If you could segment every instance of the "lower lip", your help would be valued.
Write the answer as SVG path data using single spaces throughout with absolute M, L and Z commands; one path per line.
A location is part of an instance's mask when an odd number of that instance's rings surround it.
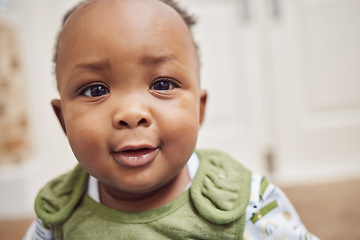
M 115 152 L 113 154 L 115 161 L 124 166 L 131 167 L 140 167 L 148 164 L 152 162 L 155 158 L 158 152 L 158 148 L 154 148 L 156 149 L 143 149 L 128 151 Z

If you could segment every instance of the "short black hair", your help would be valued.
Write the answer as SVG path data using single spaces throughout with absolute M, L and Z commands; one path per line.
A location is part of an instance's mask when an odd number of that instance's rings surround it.
M 55 68 L 57 60 L 58 52 L 58 47 L 62 32 L 65 24 L 71 15 L 78 9 L 82 6 L 88 3 L 93 2 L 98 0 L 82 0 L 77 4 L 66 12 L 62 20 L 60 30 L 56 38 L 55 48 L 54 51 L 53 60 L 54 68 Z M 166 4 L 175 10 L 182 18 L 188 27 L 191 33 L 191 31 L 192 27 L 196 24 L 196 20 L 193 15 L 191 15 L 175 1 L 173 0 L 157 0 Z M 197 52 L 198 51 L 198 47 L 196 43 L 194 42 L 195 47 Z

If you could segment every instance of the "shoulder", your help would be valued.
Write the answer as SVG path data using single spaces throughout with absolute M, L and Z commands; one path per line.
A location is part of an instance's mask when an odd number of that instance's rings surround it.
M 190 189 L 191 198 L 198 212 L 208 220 L 218 224 L 226 224 L 237 220 L 244 217 L 245 209 L 248 204 L 250 193 L 251 172 L 238 162 L 222 151 L 212 150 L 197 150 L 196 152 L 201 162 Z
M 35 203 L 35 211 L 38 217 L 44 222 L 48 224 L 55 224 L 60 223 L 69 217 L 72 212 L 85 192 L 88 179 L 88 175 L 78 164 L 73 170 L 59 177 L 54 179 L 46 184 L 40 191 L 36 198 Z
M 281 238 L 310 239 L 318 239 L 307 231 L 295 209 L 289 200 L 280 188 L 271 183 L 266 177 L 258 175 L 253 175 L 251 181 L 251 189 L 250 200 L 246 210 L 246 216 L 245 239 L 268 239 L 267 237 L 271 236 Z

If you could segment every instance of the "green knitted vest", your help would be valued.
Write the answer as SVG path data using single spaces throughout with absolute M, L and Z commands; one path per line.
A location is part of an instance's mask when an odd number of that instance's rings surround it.
M 242 239 L 245 226 L 245 212 L 250 196 L 250 189 L 251 173 L 239 163 L 231 158 L 223 152 L 210 150 L 196 150 L 200 160 L 200 166 L 190 188 L 172 202 L 160 208 L 148 211 L 135 213 L 118 211 L 96 202 L 85 193 L 88 179 L 88 175 L 79 165 L 71 172 L 49 182 L 39 193 L 35 202 L 35 210 L 37 215 L 44 223 L 52 228 L 55 239 L 74 239 L 78 240 L 101 239 L 203 239 Z

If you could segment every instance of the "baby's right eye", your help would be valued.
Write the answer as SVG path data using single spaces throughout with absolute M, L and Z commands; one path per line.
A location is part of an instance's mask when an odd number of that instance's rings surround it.
M 83 87 L 79 92 L 83 95 L 90 97 L 99 97 L 110 93 L 109 89 L 105 85 L 97 83 L 95 83 Z

